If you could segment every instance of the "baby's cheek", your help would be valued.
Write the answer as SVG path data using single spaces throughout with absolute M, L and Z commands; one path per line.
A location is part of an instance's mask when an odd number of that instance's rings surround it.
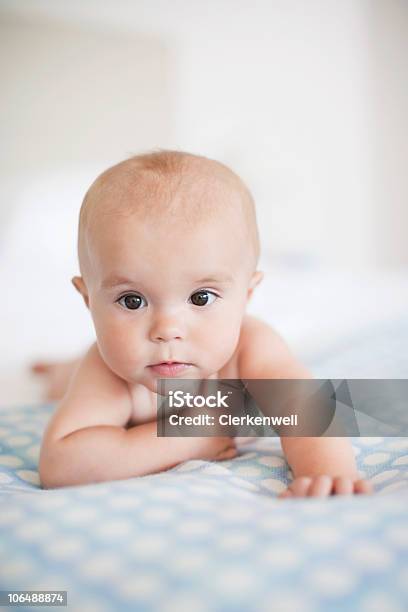
M 97 331 L 98 345 L 103 357 L 112 370 L 124 377 L 132 374 L 134 370 L 140 363 L 143 356 L 142 343 L 127 329 L 116 326 L 107 326 Z
M 215 327 L 202 338 L 202 348 L 206 348 L 208 353 L 211 354 L 216 364 L 215 364 L 217 368 L 221 368 L 231 357 L 238 343 L 240 331 L 240 327 L 239 323 L 231 325 L 231 322 L 227 323 L 225 320 L 222 324 Z

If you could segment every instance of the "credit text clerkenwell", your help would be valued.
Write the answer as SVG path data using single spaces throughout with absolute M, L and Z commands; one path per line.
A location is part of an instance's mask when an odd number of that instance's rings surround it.
M 169 423 L 174 426 L 183 425 L 189 426 L 193 425 L 198 426 L 204 426 L 202 425 L 212 426 L 216 424 L 216 418 L 219 425 L 223 426 L 230 425 L 239 426 L 248 425 L 261 425 L 273 427 L 280 426 L 298 426 L 298 415 L 294 414 L 283 416 L 263 416 L 259 415 L 255 416 L 249 415 L 236 416 L 229 414 L 221 414 L 216 417 L 206 414 L 201 414 L 193 416 L 174 414 L 169 417 Z

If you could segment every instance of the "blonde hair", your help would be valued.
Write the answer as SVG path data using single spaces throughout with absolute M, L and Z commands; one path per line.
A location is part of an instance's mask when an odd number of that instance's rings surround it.
M 220 209 L 219 199 L 207 196 L 215 189 L 223 195 L 222 201 L 235 206 L 237 217 L 243 214 L 256 265 L 259 258 L 260 248 L 254 200 L 248 188 L 239 176 L 221 162 L 202 156 L 181 151 L 167 150 L 158 150 L 152 152 L 136 155 L 109 168 L 97 177 L 86 193 L 80 209 L 78 232 L 78 255 L 81 274 L 86 253 L 86 236 L 94 214 L 137 214 L 145 218 L 155 213 L 168 213 L 177 219 L 181 218 L 185 221 L 193 223 Z M 195 197 L 182 197 L 187 193 Z

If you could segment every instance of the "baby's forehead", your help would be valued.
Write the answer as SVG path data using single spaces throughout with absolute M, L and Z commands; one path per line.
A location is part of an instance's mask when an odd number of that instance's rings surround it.
M 88 254 L 95 280 L 99 282 L 107 276 L 115 275 L 130 278 L 134 275 L 141 281 L 149 278 L 149 282 L 167 283 L 171 278 L 181 285 L 196 282 L 202 278 L 213 278 L 217 280 L 219 276 L 236 275 L 238 269 L 244 269 L 250 257 L 250 246 L 246 238 L 244 224 L 236 225 L 228 224 L 225 217 L 223 221 L 214 216 L 193 223 L 182 218 L 178 222 L 170 218 L 158 219 L 154 222 L 141 219 L 135 215 L 129 215 L 125 217 L 112 217 L 109 223 L 97 222 L 98 229 L 90 236 Z
M 224 253 L 233 249 L 243 251 L 246 240 L 246 224 L 241 220 L 236 219 L 226 207 L 218 207 L 209 214 L 205 211 L 197 209 L 194 215 L 185 216 L 181 210 L 172 211 L 161 209 L 156 215 L 151 211 L 147 214 L 136 213 L 131 210 L 119 213 L 107 213 L 94 219 L 87 238 L 90 253 L 110 261 L 115 256 L 121 257 L 125 260 L 127 256 L 137 253 L 153 259 L 158 251 L 176 250 L 184 254 L 184 258 L 190 257 L 193 252 L 200 254 L 201 259 L 206 259 L 222 251 Z
M 239 279 L 246 274 L 246 269 L 250 264 L 250 246 L 245 244 L 244 228 L 232 228 L 225 237 L 224 224 L 220 224 L 214 219 L 188 227 L 184 224 L 169 225 L 165 220 L 161 223 L 151 224 L 147 227 L 137 218 L 131 216 L 121 221 L 116 220 L 116 227 L 104 225 L 99 234 L 95 233 L 89 242 L 90 281 L 102 289 L 111 289 L 116 279 L 121 279 L 123 284 L 125 279 L 147 290 L 158 292 L 166 292 L 169 287 L 179 288 L 199 283 L 204 284 L 213 283 L 224 284 L 229 280 L 230 285 L 233 279 Z
M 166 215 L 178 218 L 193 219 L 206 214 L 221 218 L 230 206 L 239 206 L 242 195 L 238 187 L 228 174 L 220 169 L 214 170 L 204 165 L 188 168 L 179 174 L 161 176 L 148 170 L 131 171 L 126 167 L 117 166 L 104 173 L 97 179 L 88 192 L 82 217 L 86 216 L 89 222 L 105 215 L 135 214 L 147 220 Z

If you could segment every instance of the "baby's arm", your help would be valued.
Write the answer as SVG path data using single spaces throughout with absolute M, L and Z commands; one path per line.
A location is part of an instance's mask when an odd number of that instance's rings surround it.
M 359 478 L 355 462 L 354 454 L 349 440 L 345 438 L 327 437 L 281 437 L 281 443 L 282 447 L 295 478 L 288 488 L 280 496 L 285 497 L 322 496 L 333 494 L 372 493 L 372 488 L 369 482 Z
M 365 493 L 371 492 L 371 485 L 359 478 L 351 444 L 347 438 L 325 437 L 281 437 L 282 448 L 294 475 L 294 480 L 281 497 L 300 496 L 320 496 L 332 494 Z M 303 379 L 312 378 L 312 373 L 296 360 L 281 337 L 271 328 L 260 320 L 249 317 L 241 335 L 239 357 L 239 370 L 241 379 Z
M 39 465 L 40 480 L 44 488 L 50 488 L 134 477 L 165 470 L 191 458 L 216 459 L 233 457 L 233 441 L 229 438 L 201 438 L 157 437 L 157 422 L 155 421 L 124 429 L 132 413 L 132 405 L 127 383 L 115 375 L 106 365 L 95 343 L 89 350 L 73 375 L 69 388 L 47 426 L 42 442 Z

